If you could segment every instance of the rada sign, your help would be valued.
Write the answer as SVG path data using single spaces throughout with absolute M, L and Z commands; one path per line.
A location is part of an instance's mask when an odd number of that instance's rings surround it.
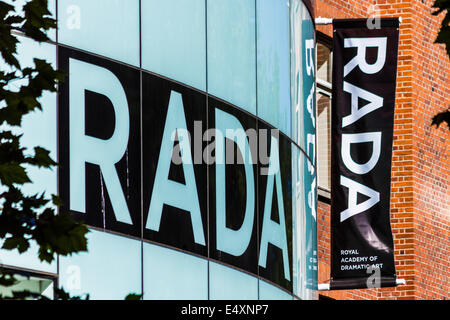
M 69 74 L 59 90 L 59 182 L 60 194 L 66 210 L 89 225 L 172 247 L 235 266 L 271 281 L 292 291 L 292 199 L 291 144 L 288 139 L 254 117 L 226 103 L 207 96 L 206 94 L 142 71 L 74 50 L 58 47 L 59 67 Z M 261 132 L 262 128 L 266 134 L 258 134 L 251 139 L 247 132 Z
M 381 29 L 367 29 L 367 19 L 345 20 L 333 20 L 334 30 L 333 48 L 334 52 L 333 73 L 332 140 L 332 157 L 331 180 L 332 206 L 331 210 L 332 244 L 331 289 L 362 288 L 368 287 L 374 267 L 381 276 L 381 286 L 395 286 L 395 267 L 393 253 L 393 242 L 390 225 L 390 187 L 393 128 L 398 39 L 398 18 L 389 18 L 380 20 Z

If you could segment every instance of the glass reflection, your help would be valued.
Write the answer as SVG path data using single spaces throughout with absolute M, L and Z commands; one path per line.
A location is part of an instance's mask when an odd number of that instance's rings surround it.
M 289 7 L 287 2 L 276 0 L 257 0 L 257 67 L 258 117 L 278 128 L 284 133 L 289 136 L 291 135 L 290 92 L 290 74 L 289 33 Z
M 284 136 L 280 134 L 276 131 L 272 131 L 267 137 L 267 141 L 269 161 L 266 167 L 260 159 L 258 183 L 259 195 L 259 218 L 260 230 L 259 275 L 264 278 L 292 292 L 293 279 L 292 270 L 292 178 L 291 142 Z M 262 123 L 258 123 L 258 129 L 267 129 Z
M 317 288 L 317 238 L 316 215 L 317 189 L 315 183 L 317 177 L 308 170 L 312 165 L 299 148 L 294 145 L 292 147 L 292 165 L 293 185 L 294 191 L 292 195 L 293 209 L 293 272 L 294 276 L 293 283 L 293 293 L 303 299 L 311 299 L 315 297 Z
M 255 277 L 226 266 L 212 262 L 209 262 L 210 293 L 210 300 L 258 300 L 258 279 Z
M 206 30 L 205 21 L 206 9 L 204 0 L 148 0 L 142 2 L 142 67 L 148 70 L 189 85 L 206 92 Z
M 145 243 L 143 245 L 143 263 L 144 269 L 143 288 L 144 294 L 143 298 L 147 300 L 156 299 L 187 299 L 202 300 L 208 298 L 208 285 L 207 281 L 208 277 L 208 261 L 188 254 L 156 245 Z
M 14 293 L 25 291 L 27 291 L 33 294 L 41 295 L 46 298 L 53 299 L 54 293 L 54 278 L 46 278 L 34 276 L 27 276 L 19 274 L 15 274 L 14 276 L 17 282 L 14 285 L 5 287 L 0 285 L 0 296 L 2 296 L 2 299 L 11 299 Z M 34 300 L 34 298 L 26 298 L 26 300 Z
M 295 181 L 295 191 L 293 195 L 294 234 L 296 238 L 294 253 L 294 293 L 302 298 L 309 299 L 314 297 L 317 284 L 317 255 L 316 222 L 317 191 L 316 170 L 316 133 L 315 96 L 315 34 L 313 21 L 305 5 L 300 0 L 290 0 L 291 16 L 291 85 L 292 117 L 292 137 L 296 144 L 305 151 L 307 157 L 297 147 L 293 146 L 293 164 L 292 168 Z
M 64 257 L 60 256 L 59 263 L 59 286 L 71 294 L 81 296 L 89 293 L 90 299 L 123 300 L 128 294 L 132 293 L 141 294 L 141 241 L 114 235 L 109 233 L 92 230 L 87 236 L 88 240 L 88 252 L 75 254 L 70 257 Z
M 288 7 L 285 2 L 276 0 L 256 0 L 240 0 L 207 0 L 207 13 L 208 43 L 204 23 L 206 14 L 205 1 L 172 1 L 142 1 L 143 67 L 149 70 L 210 93 L 260 117 L 292 138 L 306 153 L 308 157 L 298 148 L 285 141 L 280 157 L 283 167 L 281 189 L 275 175 L 268 189 L 266 176 L 255 190 L 255 203 L 266 204 L 264 195 L 270 191 L 275 196 L 267 201 L 267 213 L 272 212 L 272 205 L 281 208 L 279 197 L 292 201 L 292 208 L 283 204 L 287 221 L 292 213 L 292 239 L 287 241 L 293 256 L 288 265 L 295 270 L 290 273 L 294 294 L 304 298 L 311 298 L 317 282 L 316 219 L 316 170 L 314 26 L 306 8 L 300 0 L 291 0 Z M 150 244 L 143 244 L 143 258 L 139 241 L 94 231 L 90 235 L 89 253 L 61 259 L 60 270 L 61 284 L 75 293 L 90 293 L 92 298 L 107 298 L 122 299 L 128 293 L 141 291 L 141 258 L 144 265 L 144 299 L 206 299 L 208 295 L 208 261 L 193 256 Z M 79 1 L 74 5 L 69 0 L 59 0 L 60 30 L 59 37 L 62 43 L 138 66 L 139 62 L 139 49 L 138 0 Z M 209 262 L 209 287 L 211 299 L 258 299 L 258 279 L 229 267 Z M 259 240 L 255 236 L 250 239 L 249 254 L 238 261 L 214 251 L 217 247 L 212 245 L 211 257 L 232 264 L 256 270 L 258 264 L 257 251 Z M 291 298 L 286 292 L 263 281 L 259 282 L 259 299 Z M 52 140 L 54 133 L 35 128 L 31 131 L 50 135 L 42 138 L 37 134 L 30 138 L 56 144 L 48 147 L 53 153 L 57 142 Z M 48 119 L 34 120 L 32 126 L 41 125 L 57 116 L 49 112 Z M 35 181 L 46 181 L 46 190 L 56 190 L 56 184 L 49 186 L 48 181 L 54 180 L 40 177 Z M 280 263 L 281 268 L 276 271 L 288 280 L 283 266 L 289 263 Z M 264 219 L 264 211 L 254 224 L 260 229 L 259 237 L 263 231 L 258 222 Z M 208 54 L 208 83 L 206 79 L 206 49 Z M 27 49 L 21 55 L 36 53 L 36 49 Z M 54 62 L 54 46 L 41 45 L 49 48 Z M 46 106 L 56 106 L 49 95 Z M 120 41 L 97 41 L 113 37 Z M 209 228 L 217 226 L 211 217 Z M 52 266 L 47 272 L 56 272 L 56 267 Z M 30 268 L 43 268 L 34 264 L 29 264 Z M 211 181 L 216 176 L 211 167 Z M 210 184 L 210 194 L 217 190 Z M 258 90 L 258 107 L 256 103 L 256 86 Z M 239 206 L 231 200 L 229 207 Z M 234 168 L 238 177 L 243 173 Z M 38 182 L 33 186 L 42 191 Z M 27 266 L 26 262 L 18 261 L 21 266 Z M 81 283 L 76 281 L 78 271 Z M 217 204 L 212 200 L 210 209 Z M 48 125 L 49 131 L 57 129 Z M 255 122 L 252 117 L 247 123 Z
M 39 100 L 43 107 L 43 111 L 37 110 L 28 114 L 23 117 L 21 127 L 9 127 L 2 125 L 2 130 L 11 130 L 16 134 L 23 134 L 21 141 L 21 146 L 27 149 L 24 154 L 29 154 L 34 153 L 33 148 L 36 146 L 40 146 L 48 150 L 52 159 L 56 160 L 56 145 L 57 141 L 56 132 L 56 94 L 46 91 Z M 38 257 L 38 245 L 33 241 L 29 250 L 23 254 L 19 254 L 16 250 L 12 251 L 8 250 L 0 250 L 0 264 L 19 267 L 53 273 L 57 273 L 57 265 L 55 261 L 50 264 L 46 262 L 41 262 Z M 19 36 L 18 39 L 20 41 L 17 47 L 17 57 L 22 68 L 34 66 L 33 58 L 37 58 L 44 59 L 55 68 L 56 66 L 56 46 L 45 43 L 39 43 L 27 38 Z M 25 166 L 32 183 L 23 184 L 22 191 L 27 195 L 33 195 L 45 191 L 48 199 L 53 194 L 57 194 L 57 177 L 56 168 L 52 169 L 39 168 L 30 166 Z M 26 85 L 26 80 L 18 80 L 10 83 L 9 90 L 20 90 L 21 86 Z M 2 62 L 0 69 L 5 70 L 6 66 Z M 0 105 L 0 107 L 4 106 L 4 100 Z M 0 191 L 4 188 L 0 186 Z
M 256 73 L 255 4 L 255 0 L 207 0 L 207 20 L 208 92 L 213 95 L 225 100 L 255 115 L 256 111 Z
M 1 2 L 6 2 L 6 3 L 14 6 L 15 14 L 19 15 L 23 17 L 24 13 L 22 9 L 25 4 L 31 0 L 4 0 Z M 58 0 L 48 0 L 48 5 L 47 7 L 51 18 L 56 19 L 56 1 Z M 56 41 L 56 27 L 55 29 L 51 29 L 45 32 L 50 40 L 55 41 Z
M 293 296 L 291 295 L 287 292 L 273 285 L 268 283 L 265 281 L 259 280 L 259 299 L 262 300 L 293 300 Z
M 292 139 L 303 149 L 307 152 L 310 158 L 314 163 L 315 149 L 315 66 L 314 62 L 315 56 L 315 34 L 314 25 L 310 15 L 304 4 L 298 0 L 292 0 L 290 5 L 291 11 L 290 15 L 291 21 L 291 92 L 292 114 Z
M 139 66 L 140 62 L 139 31 L 139 0 L 77 0 L 76 2 L 72 0 L 58 0 L 58 42 L 101 55 L 127 63 L 132 65 Z

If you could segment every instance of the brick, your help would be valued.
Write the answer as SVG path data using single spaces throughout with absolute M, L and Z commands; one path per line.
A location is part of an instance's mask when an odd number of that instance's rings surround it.
M 400 300 L 421 299 L 450 299 L 450 229 L 449 225 L 450 207 L 450 151 L 448 147 L 450 139 L 450 131 L 445 124 L 438 129 L 430 126 L 431 118 L 437 113 L 446 109 L 450 103 L 450 87 L 447 82 L 450 72 L 450 61 L 445 52 L 444 46 L 433 44 L 443 16 L 437 17 L 430 15 L 432 1 L 412 0 L 316 0 L 316 16 L 335 18 L 359 18 L 371 16 L 369 10 L 375 4 L 382 16 L 401 16 L 403 20 L 400 29 L 398 70 L 394 127 L 394 138 L 392 169 L 391 220 L 394 236 L 396 268 L 398 275 L 407 280 L 407 285 L 373 290 L 342 290 L 338 292 L 328 292 L 328 296 L 338 299 L 396 299 Z M 329 278 L 330 251 L 329 234 L 329 205 L 319 202 L 317 214 L 320 232 L 318 236 L 319 250 L 319 270 L 326 270 L 323 277 Z M 332 36 L 331 27 L 318 26 L 318 30 Z

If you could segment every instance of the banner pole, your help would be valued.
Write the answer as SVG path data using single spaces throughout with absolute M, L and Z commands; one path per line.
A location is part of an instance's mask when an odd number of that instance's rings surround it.
M 318 284 L 318 291 L 329 291 L 330 289 L 330 284 L 326 283 L 322 283 L 324 284 Z
M 332 24 L 333 20 L 333 19 L 330 18 L 318 17 L 316 18 L 315 19 L 315 24 L 318 25 L 325 25 Z
M 330 284 L 328 283 L 321 283 L 323 284 L 318 284 L 318 291 L 329 291 L 330 289 Z M 396 286 L 402 285 L 406 285 L 406 280 L 404 279 L 396 279 Z
M 396 278 L 393 236 L 390 223 L 390 200 L 393 124 L 394 119 L 399 22 L 398 18 L 384 18 L 375 17 L 355 19 L 332 19 L 333 27 L 333 89 L 331 130 L 332 134 L 331 163 L 331 278 L 329 286 L 320 286 L 326 290 L 359 289 L 381 287 L 394 287 L 398 285 Z M 373 56 L 376 51 L 376 62 L 367 63 L 366 55 Z M 357 201 L 360 194 L 366 196 L 365 202 Z M 358 98 L 363 98 L 369 102 L 361 105 Z M 320 23 L 328 23 L 327 19 L 321 19 Z M 372 148 L 368 148 L 366 143 L 371 143 Z M 362 159 L 366 159 L 364 164 L 360 163 Z
M 333 19 L 331 18 L 330 18 L 319 17 L 315 18 L 315 24 L 318 25 L 328 25 L 333 23 Z M 400 26 L 402 22 L 402 17 L 398 17 L 399 21 Z

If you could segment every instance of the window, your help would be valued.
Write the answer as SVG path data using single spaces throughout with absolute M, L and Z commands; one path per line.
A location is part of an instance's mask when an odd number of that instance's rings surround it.
M 31 273 L 14 269 L 5 268 L 5 269 L 1 271 L 5 271 L 14 273 L 14 278 L 16 282 L 11 286 L 0 286 L 0 296 L 4 298 L 12 298 L 14 293 L 15 292 L 19 292 L 28 291 L 32 294 L 41 295 L 49 299 L 54 299 L 54 283 L 57 278 L 47 275 L 43 275 L 36 273 Z
M 317 38 L 316 50 L 317 72 L 317 93 L 316 97 L 317 101 L 317 152 L 318 191 L 319 196 L 330 198 L 330 190 L 331 186 L 330 179 L 331 135 L 331 102 L 332 96 L 331 92 L 332 88 L 332 43 L 330 38 L 318 33 Z
M 124 237 L 92 229 L 91 228 L 87 236 L 88 244 L 88 252 L 81 252 L 68 256 L 59 256 L 59 285 L 72 295 L 84 297 L 85 294 L 90 294 L 90 299 L 121 300 L 128 294 L 133 293 L 140 294 L 142 286 L 141 253 L 141 242 L 137 240 Z

